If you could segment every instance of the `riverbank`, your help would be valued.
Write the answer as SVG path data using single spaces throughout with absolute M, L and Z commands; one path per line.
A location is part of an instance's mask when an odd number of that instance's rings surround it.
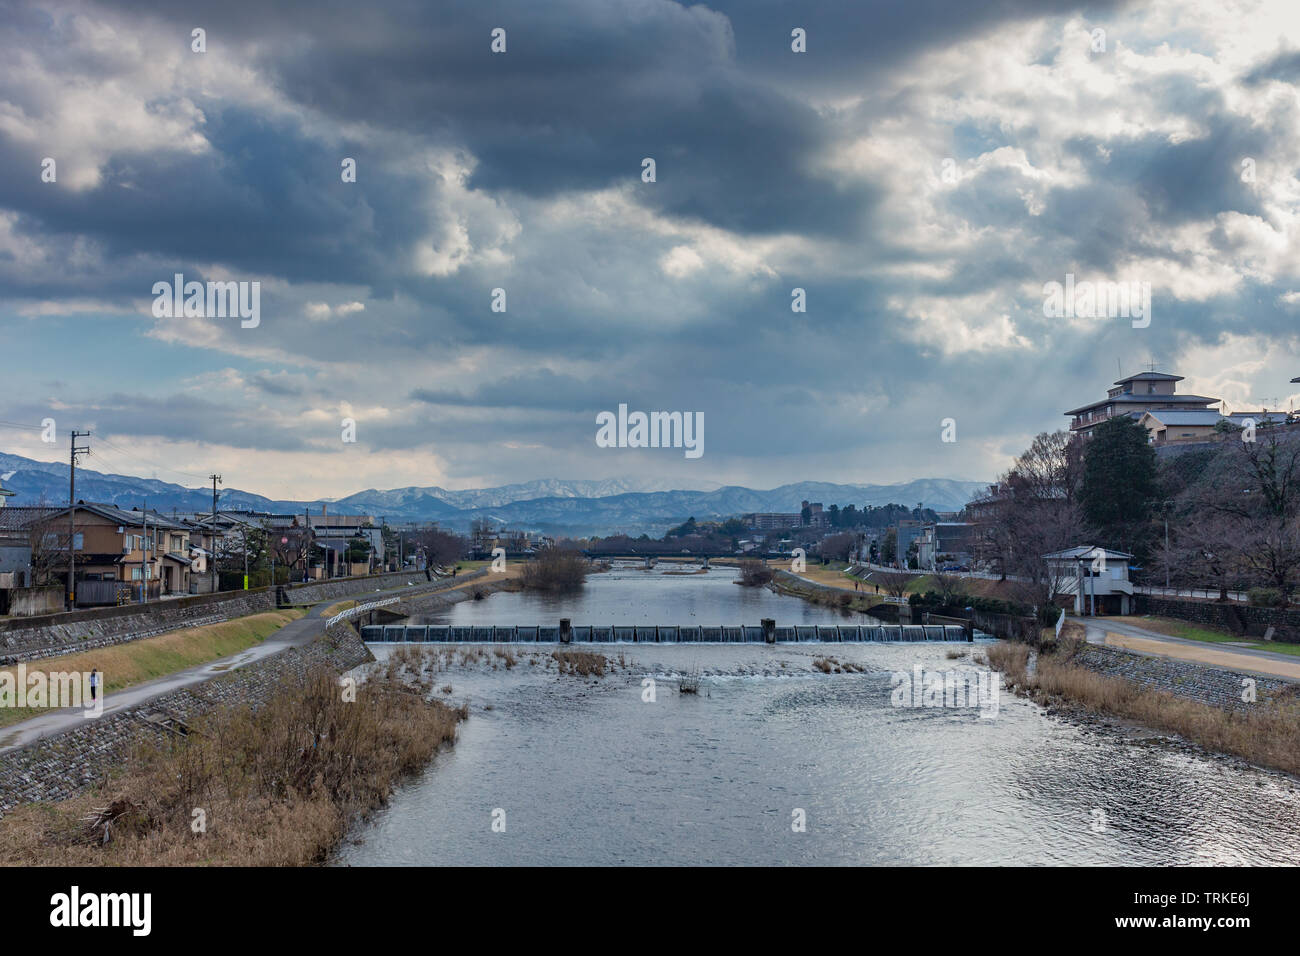
M 46 658 L 25 667 L 27 672 L 88 674 L 95 669 L 105 681 L 100 693 L 109 694 L 195 666 L 230 656 L 262 642 L 287 624 L 305 616 L 303 609 L 281 609 L 246 616 L 228 621 L 179 630 L 133 642 L 111 645 L 92 650 Z M 44 708 L 2 707 L 0 711 L 0 728 L 49 712 Z M 6 673 L 16 682 L 17 665 L 0 667 L 0 681 Z
M 1068 623 L 1057 646 L 1039 653 L 1022 644 L 1003 642 L 988 647 L 988 665 L 1004 674 L 1010 689 L 1043 706 L 1049 713 L 1071 717 L 1085 725 L 1095 724 L 1098 715 L 1126 721 L 1160 733 L 1175 734 L 1206 752 L 1234 757 L 1294 776 L 1300 776 L 1300 684 L 1256 674 L 1252 676 L 1190 660 L 1155 658 L 1131 652 L 1117 642 L 1101 646 L 1088 644 L 1077 621 Z M 816 584 L 790 572 L 777 572 L 770 586 L 774 591 L 845 611 L 862 610 L 879 598 L 851 595 L 834 583 Z
M 838 609 L 845 612 L 856 612 L 865 614 L 870 608 L 887 602 L 883 595 L 862 593 L 847 590 L 837 585 L 817 583 L 788 571 L 774 570 L 772 579 L 767 586 L 776 593 L 798 598 L 814 605 Z
M 1148 658 L 1107 647 L 1090 646 L 1075 634 L 1065 634 L 1055 649 L 1038 652 L 1023 644 L 1004 642 L 987 647 L 988 664 L 1003 674 L 1009 689 L 1036 702 L 1051 713 L 1070 717 L 1086 725 L 1103 716 L 1132 722 L 1163 733 L 1174 734 L 1210 752 L 1227 755 L 1294 776 L 1300 776 L 1300 696 L 1294 683 L 1251 678 L 1186 662 Z
M 26 804 L 0 820 L 0 864 L 29 866 L 200 865 L 280 866 L 322 863 L 351 825 L 385 803 L 399 781 L 424 769 L 440 746 L 451 743 L 468 712 L 433 699 L 433 676 L 395 656 L 346 694 L 333 668 L 317 666 L 281 681 L 263 707 L 250 704 L 220 708 L 193 721 L 184 734 L 135 749 L 123 770 L 84 792 L 60 801 Z

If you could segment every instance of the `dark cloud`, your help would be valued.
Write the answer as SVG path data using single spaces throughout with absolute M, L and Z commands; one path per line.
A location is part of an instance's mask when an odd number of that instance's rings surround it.
M 227 2 L 178 5 L 153 1 L 88 4 L 161 63 L 187 46 L 194 25 L 208 30 L 207 59 L 180 61 L 215 78 L 186 85 L 207 149 L 118 141 L 100 155 L 60 157 L 68 176 L 102 160 L 102 180 L 91 189 L 53 188 L 35 175 L 47 144 L 0 132 L 0 185 L 0 283 L 7 306 L 81 298 L 127 308 L 178 270 L 191 279 L 264 277 L 260 328 L 197 320 L 123 325 L 122 356 L 146 327 L 181 351 L 189 341 L 217 347 L 240 374 L 201 393 L 72 395 L 69 414 L 108 432 L 269 450 L 344 453 L 333 427 L 300 427 L 352 402 L 366 454 L 431 449 L 452 475 L 620 470 L 594 447 L 594 412 L 618 407 L 704 412 L 708 461 L 719 469 L 781 469 L 778 482 L 817 469 L 973 470 L 952 460 L 989 462 L 1000 444 L 1064 422 L 1051 406 L 1087 401 L 1120 362 L 1167 361 L 1238 326 L 1282 334 L 1295 317 L 1277 303 L 1288 277 L 1254 278 L 1248 294 L 1226 284 L 1183 304 L 1160 298 L 1150 330 L 1104 321 L 1085 329 L 1044 319 L 1034 289 L 1068 271 L 1107 273 L 1144 258 L 1195 269 L 1204 248 L 1169 248 L 1169 232 L 1231 212 L 1283 229 L 1268 196 L 1239 181 L 1242 156 L 1275 170 L 1295 162 L 1293 117 L 1280 107 L 1263 119 L 1232 112 L 1229 96 L 1188 72 L 1150 79 L 1146 94 L 1194 132 L 1114 135 L 1083 109 L 1064 140 L 1034 125 L 1049 120 L 1031 88 L 1019 91 L 1004 116 L 962 117 L 963 89 L 940 105 L 916 58 L 1035 18 L 1075 16 L 1075 5 L 1051 0 L 845 4 L 610 2 L 392 4 Z M 138 62 L 97 48 L 71 59 L 70 7 L 28 9 L 0 28 L 0 53 L 27 51 L 49 71 L 92 88 L 139 83 Z M 889 154 L 916 175 L 905 186 L 868 164 L 855 172 L 826 163 L 853 143 L 915 127 L 921 147 Z M 982 169 L 927 205 L 917 201 L 929 170 L 947 150 L 967 164 L 1000 146 L 1023 149 L 1034 172 L 1003 164 Z M 1219 224 L 1206 240 L 1224 260 L 1252 255 L 1240 232 Z M 2 97 L 38 120 L 54 107 L 38 84 Z M 1278 54 L 1249 72 L 1245 85 L 1293 76 L 1293 54 Z M 140 91 L 152 111 L 181 109 L 165 73 Z M 949 415 L 980 453 L 938 447 L 939 421 Z M 1059 149 L 1079 174 L 1036 177 Z M 680 246 L 701 259 L 696 271 L 663 267 Z M 789 52 L 791 27 L 808 29 L 809 54 Z M 489 30 L 507 28 L 509 53 L 490 53 Z M 979 337 L 1005 314 L 1010 343 Z M 358 183 L 340 182 L 341 157 L 358 159 Z M 1119 16 L 1122 4 L 1090 4 L 1084 17 Z M 807 289 L 808 313 L 790 312 L 793 286 Z M 658 182 L 639 181 L 644 156 L 656 158 Z M 261 85 L 253 92 L 228 78 L 243 68 Z M 509 292 L 508 312 L 489 309 L 495 287 Z M 1050 36 L 1036 58 L 1047 67 L 1058 53 Z

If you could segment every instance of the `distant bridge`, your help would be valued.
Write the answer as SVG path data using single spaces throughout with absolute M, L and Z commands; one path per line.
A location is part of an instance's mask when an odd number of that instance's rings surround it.
M 583 549 L 582 553 L 587 557 L 595 559 L 660 560 L 683 561 L 689 562 L 704 559 L 730 558 L 739 559 L 791 559 L 791 555 L 774 552 L 762 553 L 749 552 L 737 555 L 734 551 L 721 551 L 661 552 L 628 550 L 606 551 L 595 549 Z

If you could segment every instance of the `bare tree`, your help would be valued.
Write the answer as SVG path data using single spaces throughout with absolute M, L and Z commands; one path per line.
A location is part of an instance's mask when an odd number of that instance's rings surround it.
M 1174 539 L 1163 559 L 1184 584 L 1204 583 L 1219 586 L 1223 598 L 1230 583 L 1276 587 L 1288 599 L 1300 581 L 1300 436 L 1280 429 L 1261 429 L 1251 442 L 1229 435 L 1198 481 L 1186 489 L 1180 500 L 1180 510 L 1187 516 L 1176 527 Z
M 267 527 L 268 549 L 278 565 L 285 567 L 296 567 L 300 565 L 304 567 L 312 549 L 312 536 L 309 530 L 296 525 L 285 528 Z
M 907 594 L 907 587 L 918 575 L 907 571 L 895 570 L 873 570 L 867 579 L 872 583 L 880 586 L 886 594 L 899 599 L 905 598 Z
M 824 557 L 834 560 L 847 560 L 849 552 L 853 547 L 857 536 L 849 532 L 844 532 L 823 538 L 820 544 L 820 554 Z
M 1082 453 L 1079 440 L 1065 431 L 1039 434 L 1006 474 L 972 507 L 977 525 L 977 553 L 985 564 L 998 570 L 1004 579 L 1014 578 L 1025 601 L 1042 606 L 1052 602 L 1067 578 L 1068 568 L 1045 559 L 1045 555 L 1079 545 L 1084 531 L 1077 495 L 1082 469 Z
M 67 519 L 55 517 L 61 509 L 48 505 L 45 496 L 41 495 L 36 506 L 23 508 L 20 528 L 31 550 L 32 585 L 41 586 L 61 583 L 60 576 L 66 574 L 69 539 Z M 20 509 L 8 508 L 9 516 L 13 518 Z
M 955 574 L 936 570 L 930 576 L 944 606 L 953 606 L 959 603 L 966 595 L 966 584 L 964 579 Z
M 448 565 L 459 559 L 466 549 L 466 539 L 452 533 L 438 529 L 429 529 L 416 532 L 408 537 L 408 547 L 412 545 L 425 551 L 426 558 L 430 565 Z

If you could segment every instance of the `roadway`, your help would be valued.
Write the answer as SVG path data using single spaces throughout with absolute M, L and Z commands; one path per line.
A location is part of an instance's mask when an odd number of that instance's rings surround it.
M 1231 670 L 1248 675 L 1283 679 L 1300 682 L 1300 657 L 1282 653 L 1174 637 L 1149 630 L 1127 622 L 1104 617 L 1067 618 L 1083 625 L 1088 643 L 1120 648 L 1147 656 L 1169 658 Z

